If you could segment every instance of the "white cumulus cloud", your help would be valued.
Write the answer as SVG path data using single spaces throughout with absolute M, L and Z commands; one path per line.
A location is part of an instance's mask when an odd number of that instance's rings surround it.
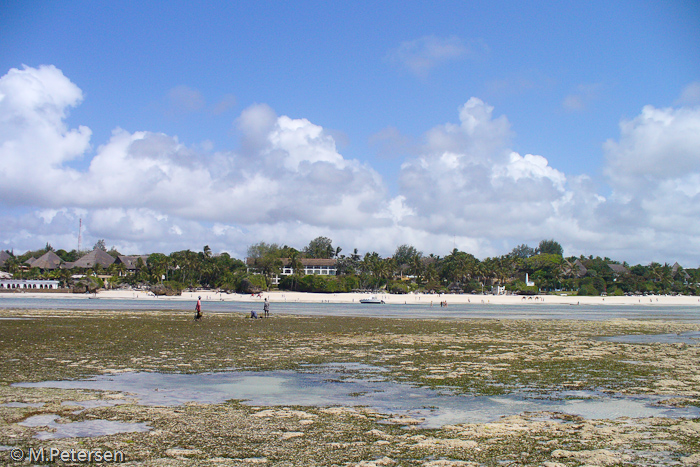
M 408 243 L 427 253 L 445 254 L 455 246 L 481 257 L 506 253 L 513 245 L 553 238 L 562 243 L 567 254 L 595 253 L 630 261 L 693 259 L 700 256 L 700 107 L 644 108 L 638 116 L 621 122 L 619 137 L 601 145 L 606 157 L 603 173 L 611 195 L 602 196 L 600 182 L 585 174 L 566 174 L 551 165 L 545 155 L 513 152 L 511 141 L 514 137 L 508 118 L 474 96 L 456 111 L 456 120 L 427 129 L 419 145 L 391 129 L 380 136 L 410 145 L 398 174 L 398 193 L 390 193 L 381 175 L 367 164 L 341 155 L 332 132 L 306 119 L 279 115 L 267 104 L 255 104 L 243 110 L 233 124 L 240 137 L 240 147 L 230 151 L 201 150 L 180 141 L 176 136 L 147 131 L 130 132 L 118 128 L 93 151 L 89 127 L 68 128 L 67 113 L 84 99 L 81 90 L 53 66 L 14 68 L 0 78 L 0 236 L 3 248 L 34 249 L 48 243 L 66 249 L 76 248 L 79 218 L 83 220 L 83 246 L 90 247 L 99 237 L 126 253 L 168 252 L 181 249 L 198 249 L 204 245 L 242 257 L 248 245 L 261 241 L 276 242 L 301 248 L 318 235 L 328 236 L 347 253 L 354 248 L 390 255 L 398 245 Z M 71 162 L 88 157 L 86 168 L 76 170 Z M 197 108 L 197 93 L 189 95 Z

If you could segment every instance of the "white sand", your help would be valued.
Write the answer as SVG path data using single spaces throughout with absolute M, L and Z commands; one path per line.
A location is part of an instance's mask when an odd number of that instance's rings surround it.
M 602 297 L 572 296 L 563 294 L 551 295 L 541 295 L 524 298 L 516 295 L 428 294 L 407 294 L 403 295 L 355 293 L 310 293 L 275 291 L 253 296 L 246 294 L 229 294 L 206 290 L 195 292 L 183 292 L 182 296 L 168 297 L 156 297 L 145 291 L 108 290 L 98 292 L 96 297 L 107 299 L 123 299 L 195 301 L 199 295 L 203 301 L 261 302 L 266 296 L 272 302 L 329 303 L 358 303 L 360 299 L 375 296 L 389 304 L 428 304 L 439 305 L 443 300 L 449 304 L 493 304 L 497 305 L 540 304 L 622 305 L 679 306 L 700 306 L 700 296 L 675 296 L 659 295 L 640 297 Z M 4 298 L 45 298 L 52 299 L 65 298 L 78 299 L 96 296 L 92 294 L 34 293 L 26 292 L 21 294 L 11 293 L 0 293 L 0 301 Z

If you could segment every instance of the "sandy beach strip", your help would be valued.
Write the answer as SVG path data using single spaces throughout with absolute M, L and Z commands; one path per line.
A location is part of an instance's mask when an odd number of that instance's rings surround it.
M 211 290 L 203 290 L 192 292 L 184 292 L 179 296 L 157 297 L 149 292 L 137 290 L 106 290 L 93 294 L 51 293 L 35 293 L 29 292 L 0 294 L 0 299 L 9 298 L 86 299 L 90 298 L 111 299 L 130 299 L 162 301 L 166 300 L 181 301 L 195 301 L 201 296 L 203 301 L 261 302 L 267 297 L 271 302 L 308 303 L 358 303 L 362 299 L 376 297 L 387 304 L 406 305 L 428 305 L 439 306 L 442 301 L 449 305 L 466 304 L 517 305 L 521 304 L 564 305 L 598 305 L 697 306 L 700 311 L 700 296 L 690 296 L 653 295 L 645 296 L 575 296 L 566 293 L 530 296 L 508 295 L 443 294 L 321 293 L 278 291 L 265 292 L 253 295 L 220 292 Z

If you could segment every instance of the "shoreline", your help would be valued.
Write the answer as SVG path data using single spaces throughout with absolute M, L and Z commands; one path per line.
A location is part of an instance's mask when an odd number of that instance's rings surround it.
M 535 304 L 550 305 L 604 305 L 687 306 L 697 306 L 700 310 L 700 296 L 677 296 L 661 295 L 639 296 L 571 296 L 563 293 L 559 295 L 539 295 L 531 296 L 509 295 L 443 294 L 400 294 L 342 293 L 317 293 L 278 291 L 264 292 L 254 295 L 218 292 L 205 290 L 193 292 L 184 292 L 179 296 L 154 296 L 151 292 L 122 290 L 104 290 L 94 294 L 52 293 L 34 293 L 30 292 L 12 293 L 0 293 L 0 303 L 4 298 L 19 299 L 104 299 L 127 300 L 180 301 L 196 301 L 200 295 L 203 301 L 244 302 L 252 303 L 261 302 L 267 297 L 271 303 L 356 303 L 365 298 L 376 297 L 390 305 L 425 305 L 440 306 L 441 301 L 451 305 L 487 304 L 498 305 L 530 305 Z

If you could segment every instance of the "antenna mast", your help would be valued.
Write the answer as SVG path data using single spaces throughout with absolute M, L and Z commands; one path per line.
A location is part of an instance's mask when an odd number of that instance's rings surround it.
M 81 240 L 82 222 L 82 218 L 80 218 L 79 222 L 79 226 L 78 243 L 78 253 L 82 252 L 81 251 Z

